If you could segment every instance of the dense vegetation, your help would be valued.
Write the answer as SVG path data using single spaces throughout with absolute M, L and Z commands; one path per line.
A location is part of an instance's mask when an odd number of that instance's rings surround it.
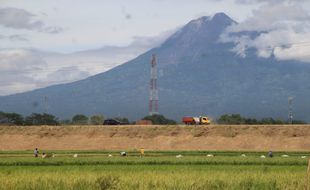
M 289 122 L 281 119 L 275 119 L 270 117 L 268 118 L 263 118 L 260 120 L 258 120 L 254 118 L 249 118 L 243 117 L 239 114 L 234 114 L 228 115 L 230 114 L 226 114 L 221 116 L 217 119 L 217 123 L 220 124 L 242 124 L 257 125 L 261 125 L 259 124 L 266 125 L 270 125 L 277 124 L 281 125 L 285 124 L 289 124 Z M 304 121 L 294 120 L 293 119 L 292 124 L 306 124 L 306 122 Z
M 0 124 L 20 125 L 59 125 L 59 123 L 58 118 L 57 118 L 53 115 L 45 113 L 41 114 L 37 113 L 34 113 L 30 115 L 25 117 L 25 119 L 22 115 L 15 113 L 10 113 L 0 112 Z
M 152 121 L 153 124 L 161 125 L 162 124 L 171 125 L 175 125 L 177 122 L 173 120 L 169 119 L 168 120 L 165 116 L 157 114 L 156 114 L 154 115 L 150 115 L 143 118 L 143 120 L 148 120 Z
M 262 152 L 207 152 L 203 151 L 169 152 L 146 152 L 145 157 L 140 157 L 138 151 L 129 151 L 127 157 L 121 157 L 116 151 L 80 151 L 77 158 L 73 158 L 74 151 L 54 151 L 57 157 L 44 159 L 42 158 L 33 158 L 30 151 L 0 152 L 0 189 L 20 189 L 24 190 L 37 189 L 87 189 L 91 190 L 114 189 L 204 189 L 296 189 L 307 189 L 310 185 L 307 179 L 307 159 L 301 158 L 301 155 L 309 156 L 309 154 L 304 152 L 297 152 L 287 153 L 289 157 L 280 157 L 284 153 L 276 152 L 274 158 L 260 158 L 261 154 L 267 155 Z M 184 157 L 175 157 L 180 154 Z M 108 158 L 108 154 L 114 155 Z M 213 156 L 208 158 L 208 154 Z M 247 156 L 240 156 L 243 154 Z
M 28 116 L 24 117 L 17 113 L 10 113 L 0 112 L 0 124 L 21 125 L 90 125 L 102 125 L 105 118 L 104 116 L 99 114 L 88 117 L 88 116 L 81 114 L 74 115 L 71 120 L 60 120 L 53 115 L 45 113 L 41 114 L 37 113 L 34 113 Z M 214 121 L 213 123 L 220 124 L 229 124 L 240 125 L 244 124 L 251 125 L 272 125 L 279 124 L 277 125 L 289 124 L 289 122 L 282 119 L 275 119 L 270 117 L 266 118 L 259 119 L 251 118 L 244 117 L 239 114 L 224 114 Z M 169 119 L 162 115 L 157 115 L 147 116 L 141 119 L 145 120 L 150 120 L 153 124 L 160 125 L 174 125 L 178 123 L 173 120 Z M 115 117 L 114 119 L 120 121 L 124 123 L 135 123 L 130 121 L 125 117 Z M 298 120 L 293 120 L 291 124 L 307 124 L 307 122 Z

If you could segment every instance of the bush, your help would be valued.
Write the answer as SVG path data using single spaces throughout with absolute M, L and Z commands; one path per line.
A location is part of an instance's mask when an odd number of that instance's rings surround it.
M 147 116 L 142 119 L 143 120 L 148 120 L 152 121 L 153 124 L 155 124 L 162 125 L 160 124 L 175 125 L 176 123 L 176 121 L 165 118 L 163 115 L 150 115 L 152 116 Z
M 25 118 L 25 125 L 58 125 L 59 123 L 57 118 L 53 115 L 44 113 L 44 114 L 33 113 Z
M 94 115 L 90 117 L 90 123 L 93 125 L 102 125 L 104 120 L 104 116 L 102 115 Z
M 88 123 L 88 117 L 84 115 L 80 114 L 75 115 L 72 119 L 72 123 L 74 124 L 81 125 L 87 125 Z
M 223 115 L 216 121 L 220 124 L 245 124 L 246 122 L 246 120 L 239 115 L 241 114 L 234 114 L 230 115 L 226 114 L 224 115 Z M 253 122 L 252 120 L 250 120 L 252 121 L 248 120 L 249 122 Z
M 129 118 L 121 117 L 114 117 L 116 118 L 112 118 L 123 123 L 127 123 L 125 124 L 129 123 L 128 124 L 130 123 L 128 119 Z
M 260 120 L 259 120 L 252 118 L 245 118 L 243 117 L 239 114 L 234 114 L 228 115 L 230 114 L 226 114 L 221 116 L 220 117 L 217 121 L 217 123 L 222 124 L 235 124 L 239 125 L 240 124 L 257 125 L 261 124 L 266 125 L 279 125 L 288 124 L 288 122 L 283 121 L 285 120 L 278 119 L 274 119 L 271 117 L 263 118 Z M 293 120 L 292 124 L 308 124 L 304 121 L 303 121 Z
M 20 114 L 14 113 L 10 113 L 0 112 L 0 123 L 8 124 L 19 125 L 23 125 L 24 123 L 24 119 Z

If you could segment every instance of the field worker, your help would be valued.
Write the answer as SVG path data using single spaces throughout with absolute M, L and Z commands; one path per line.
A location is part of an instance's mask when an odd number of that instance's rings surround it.
M 144 155 L 144 148 L 141 148 L 140 151 L 140 156 L 143 157 Z
M 268 157 L 272 158 L 273 156 L 273 152 L 271 151 L 268 152 Z
M 127 155 L 125 151 L 121 152 L 120 153 L 121 156 L 126 156 Z
M 37 157 L 38 157 L 39 152 L 38 149 L 39 148 L 35 148 L 34 152 L 34 156 Z

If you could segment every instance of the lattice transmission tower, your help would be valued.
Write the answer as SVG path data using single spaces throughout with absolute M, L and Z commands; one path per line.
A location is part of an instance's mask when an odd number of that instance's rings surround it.
M 149 115 L 159 114 L 158 113 L 158 99 L 159 101 L 158 94 L 157 77 L 157 63 L 156 56 L 157 55 L 153 54 L 151 60 L 151 71 L 150 88 L 149 106 Z

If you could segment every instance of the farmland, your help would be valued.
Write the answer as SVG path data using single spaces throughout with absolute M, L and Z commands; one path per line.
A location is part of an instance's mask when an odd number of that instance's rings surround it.
M 230 189 L 304 189 L 308 187 L 307 175 L 308 152 L 276 152 L 274 158 L 263 158 L 259 157 L 265 152 L 239 152 L 217 151 L 213 152 L 197 151 L 147 151 L 145 157 L 140 157 L 137 151 L 129 151 L 127 157 L 120 157 L 116 151 L 79 151 L 77 159 L 71 156 L 78 151 L 46 151 L 55 153 L 55 158 L 49 158 L 45 159 L 32 157 L 31 151 L 2 151 L 0 154 L 0 179 L 1 185 L 0 189 L 114 189 Z M 288 154 L 290 157 L 282 157 L 283 154 Z M 176 159 L 176 155 L 182 155 L 182 157 Z M 110 153 L 113 157 L 107 157 Z M 306 155 L 307 158 L 301 158 Z
M 15 126 L 0 126 L 0 190 L 60 189 L 88 189 L 92 190 L 99 189 L 220 189 L 309 189 L 310 177 L 307 172 L 310 144 L 310 129 L 309 125 L 279 126 L 247 126 L 242 126 L 101 126 L 35 126 L 31 127 Z M 33 151 L 34 147 L 39 147 L 40 155 L 44 152 L 55 157 L 47 158 L 33 158 Z M 145 157 L 140 157 L 139 148 L 145 148 Z M 269 150 L 274 150 L 274 157 L 270 158 L 266 155 Z M 127 151 L 127 157 L 120 157 L 120 151 Z

